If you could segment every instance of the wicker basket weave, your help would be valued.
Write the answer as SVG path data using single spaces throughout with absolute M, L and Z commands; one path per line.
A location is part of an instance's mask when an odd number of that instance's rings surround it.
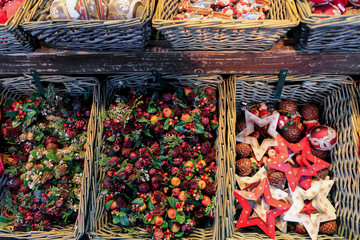
M 216 178 L 215 182 L 217 183 L 216 204 L 214 224 L 212 229 L 195 229 L 189 237 L 183 239 L 226 239 L 222 231 L 225 221 L 224 213 L 225 208 L 222 199 L 225 190 L 224 186 L 225 166 L 225 118 L 225 86 L 221 76 L 205 76 L 201 77 L 197 76 L 166 75 L 162 78 L 175 88 L 180 87 L 211 86 L 216 87 L 218 91 L 218 105 L 219 119 L 218 136 L 215 145 L 217 152 L 216 159 L 217 165 Z M 135 229 L 134 233 L 126 233 L 117 225 L 111 224 L 111 217 L 105 209 L 105 197 L 100 195 L 103 188 L 103 180 L 106 174 L 96 165 L 94 165 L 95 173 L 92 180 L 91 191 L 92 195 L 91 202 L 92 209 L 90 210 L 89 221 L 90 226 L 89 235 L 92 239 L 143 239 L 146 234 L 145 229 Z M 154 89 L 160 89 L 161 85 L 152 78 L 154 78 L 151 74 L 143 73 L 135 73 L 133 74 L 128 74 L 112 76 L 107 79 L 105 88 L 103 91 L 101 102 L 101 112 L 105 111 L 114 98 L 114 89 L 121 87 L 137 88 L 142 87 Z M 98 130 L 98 137 L 94 151 L 95 159 L 99 158 L 102 146 L 104 129 L 103 118 L 99 117 Z
M 145 8 L 141 17 L 127 20 L 51 20 L 50 9 L 53 0 L 39 0 L 37 4 L 30 12 L 34 12 L 34 16 L 26 15 L 24 23 L 20 25 L 32 35 L 44 43 L 47 47 L 70 50 L 103 51 L 139 51 L 144 50 L 145 46 L 151 35 L 150 21 L 155 8 L 155 0 L 149 0 Z
M 292 27 L 296 26 L 299 20 L 294 0 L 270 0 L 270 19 L 266 20 L 215 20 L 211 19 L 203 20 L 189 20 L 175 21 L 170 19 L 177 13 L 180 1 L 174 0 L 159 0 L 153 20 L 153 26 L 157 28 L 171 43 L 174 49 L 179 50 L 241 50 L 264 51 L 269 49 Z
M 360 14 L 347 14 L 338 16 L 320 15 L 312 14 L 310 9 L 308 0 L 297 0 L 297 5 L 300 16 L 302 20 L 300 24 L 295 31 L 295 36 L 297 47 L 302 50 L 307 52 L 314 53 L 323 51 L 324 52 L 339 52 L 348 51 L 346 52 L 360 51 L 359 41 L 360 43 Z M 317 17 L 323 17 L 320 19 Z
M 321 122 L 338 130 L 338 143 L 331 153 L 331 168 L 335 182 L 331 196 L 334 203 L 338 204 L 337 211 L 338 228 L 336 236 L 319 235 L 318 240 L 338 240 L 343 239 L 360 240 L 360 205 L 359 184 L 360 178 L 359 169 L 360 159 L 357 154 L 360 124 L 359 113 L 359 102 L 356 96 L 352 80 L 346 76 L 319 76 L 296 75 L 287 77 L 286 81 L 288 85 L 283 86 L 282 98 L 290 98 L 300 103 L 306 103 L 310 102 L 322 105 L 322 110 Z M 227 87 L 227 98 L 228 102 L 227 109 L 228 137 L 227 148 L 227 174 L 226 181 L 228 194 L 224 197 L 225 201 L 226 213 L 228 217 L 226 224 L 226 236 L 230 239 L 269 239 L 266 235 L 255 230 L 255 232 L 245 228 L 234 233 L 234 227 L 235 199 L 234 193 L 235 185 L 236 143 L 235 136 L 236 113 L 240 113 L 241 103 L 246 102 L 250 104 L 266 101 L 272 101 L 278 76 L 265 75 L 261 76 L 234 76 L 229 79 Z M 306 234 L 284 233 L 277 231 L 276 236 L 277 240 L 294 239 L 310 239 Z
M 36 231 L 26 232 L 14 231 L 11 229 L 7 229 L 10 231 L 0 230 L 0 239 L 7 237 L 22 239 L 78 239 L 84 235 L 86 226 L 85 227 L 88 210 L 88 203 L 91 177 L 94 159 L 93 158 L 93 148 L 95 141 L 97 118 L 99 111 L 99 95 L 100 91 L 97 79 L 92 77 L 79 77 L 57 76 L 40 76 L 40 81 L 43 83 L 52 83 L 59 92 L 66 92 L 73 96 L 77 96 L 82 95 L 86 92 L 93 95 L 93 99 L 87 133 L 87 141 L 85 145 L 86 152 L 84 162 L 84 166 L 82 184 L 81 195 L 79 207 L 80 207 L 78 217 L 75 225 L 68 225 L 64 227 L 56 226 L 52 227 L 50 231 Z M 2 90 L 0 92 L 0 106 L 4 105 L 7 99 L 12 98 L 19 98 L 23 96 L 27 96 L 38 91 L 34 81 L 31 76 L 13 77 L 12 78 L 0 79 L 0 85 Z M 0 191 L 6 182 L 4 175 L 0 179 Z
M 36 1 L 34 0 L 26 0 L 19 8 L 14 16 L 13 16 L 4 24 L 0 24 L 0 54 L 20 53 L 24 53 L 33 51 L 36 43 L 35 38 L 31 37 L 30 34 L 25 33 L 21 27 L 19 27 L 19 24 L 22 23 L 24 14 L 28 14 L 31 18 L 31 14 L 29 11 L 34 5 Z

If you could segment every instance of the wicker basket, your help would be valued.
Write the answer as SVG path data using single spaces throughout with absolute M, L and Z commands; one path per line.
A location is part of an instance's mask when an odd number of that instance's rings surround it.
M 352 80 L 346 76 L 321 76 L 295 75 L 288 76 L 282 94 L 282 98 L 290 98 L 302 104 L 312 102 L 322 106 L 321 122 L 336 129 L 338 133 L 338 145 L 330 152 L 332 163 L 331 168 L 335 182 L 331 196 L 334 203 L 339 204 L 337 208 L 337 216 L 339 227 L 335 236 L 319 235 L 318 239 L 328 240 L 343 239 L 360 240 L 360 213 L 359 209 L 360 201 L 359 188 L 360 178 L 359 169 L 360 159 L 357 154 L 360 124 L 359 113 L 359 102 L 356 96 Z M 234 226 L 235 198 L 234 194 L 235 184 L 235 148 L 236 144 L 235 135 L 236 114 L 240 113 L 241 103 L 257 103 L 265 101 L 272 101 L 278 76 L 264 75 L 262 76 L 234 76 L 230 78 L 227 87 L 228 104 L 227 109 L 228 130 L 227 155 L 227 175 L 226 179 L 227 193 L 225 201 L 226 213 L 228 217 L 226 224 L 226 236 L 230 239 L 269 239 L 265 234 L 245 228 L 234 233 Z M 280 240 L 291 239 L 310 239 L 307 234 L 303 235 L 293 233 L 287 234 L 276 231 L 276 239 Z
M 217 164 L 216 180 L 217 186 L 216 199 L 217 199 L 213 229 L 195 229 L 188 239 L 224 239 L 225 237 L 222 231 L 224 223 L 224 209 L 222 198 L 225 190 L 224 185 L 224 180 L 225 172 L 223 171 L 225 166 L 224 156 L 225 152 L 225 97 L 224 93 L 225 89 L 225 85 L 220 76 L 205 76 L 201 77 L 197 76 L 166 75 L 162 77 L 173 87 L 191 87 L 200 86 L 198 87 L 211 86 L 216 87 L 218 91 L 218 103 L 219 119 L 218 136 L 215 145 L 217 152 L 216 160 Z M 103 188 L 103 180 L 106 174 L 96 165 L 94 165 L 95 171 L 92 181 L 91 190 L 92 194 L 91 203 L 92 208 L 90 212 L 89 219 L 90 227 L 89 232 L 89 236 L 93 239 L 143 239 L 146 234 L 145 229 L 135 229 L 136 233 L 124 233 L 119 226 L 111 224 L 111 217 L 105 209 L 105 198 L 100 195 Z M 109 77 L 107 81 L 107 86 L 102 95 L 101 108 L 101 112 L 105 111 L 114 98 L 114 90 L 120 86 L 132 88 L 137 88 L 142 87 L 156 89 L 161 89 L 160 84 L 154 80 L 152 74 L 142 73 L 136 74 L 126 74 Z M 99 158 L 103 140 L 102 136 L 104 131 L 103 120 L 100 116 L 98 126 L 98 137 L 95 150 L 95 159 Z
M 292 27 L 296 26 L 298 22 L 298 15 L 294 0 L 270 0 L 270 20 L 215 20 L 211 19 L 203 20 L 189 20 L 175 21 L 170 19 L 177 13 L 180 1 L 174 0 L 159 0 L 153 20 L 153 26 L 157 28 L 171 43 L 174 49 L 179 50 L 239 50 L 264 51 L 269 49 Z
M 13 16 L 4 24 L 0 24 L 0 54 L 20 53 L 24 53 L 33 51 L 36 43 L 35 38 L 31 37 L 30 34 L 25 33 L 21 27 L 18 25 L 23 22 L 23 18 L 24 14 L 28 14 L 31 18 L 31 14 L 29 11 L 35 4 L 36 0 L 26 0 L 19 8 L 14 16 Z
M 30 10 L 36 14 L 32 17 L 29 15 L 25 16 L 25 21 L 21 26 L 32 35 L 41 41 L 48 47 L 60 49 L 84 51 L 139 51 L 144 50 L 145 46 L 151 35 L 150 21 L 155 8 L 155 0 L 149 0 L 141 17 L 127 20 L 51 20 L 50 9 L 53 0 L 39 0 L 37 5 Z
M 93 95 L 93 101 L 91 109 L 91 113 L 88 124 L 87 137 L 87 142 L 85 145 L 86 153 L 84 162 L 84 166 L 79 214 L 75 225 L 68 225 L 64 227 L 56 226 L 52 227 L 50 231 L 36 231 L 28 232 L 12 231 L 10 228 L 9 231 L 0 230 L 0 239 L 7 237 L 19 239 L 78 239 L 84 235 L 86 226 L 85 227 L 88 210 L 88 203 L 90 186 L 90 182 L 92 171 L 93 161 L 93 148 L 95 141 L 97 118 L 96 120 L 99 110 L 99 95 L 100 91 L 98 81 L 92 77 L 79 77 L 57 76 L 40 76 L 40 81 L 43 83 L 52 83 L 59 92 L 66 92 L 73 96 L 83 95 L 85 92 Z M 30 95 L 35 92 L 38 92 L 34 81 L 31 76 L 13 77 L 12 78 L 0 79 L 0 85 L 2 89 L 0 92 L 0 105 L 3 106 L 5 104 L 6 100 L 12 97 L 17 98 Z M 0 179 L 0 190 L 6 182 L 4 175 Z
M 302 50 L 307 52 L 314 53 L 323 51 L 324 52 L 341 52 L 345 51 L 349 52 L 360 51 L 359 41 L 360 43 L 360 14 L 348 14 L 338 16 L 322 15 L 316 15 L 311 13 L 308 0 L 297 0 L 297 5 L 300 16 L 302 20 L 299 26 L 295 30 L 295 36 L 297 47 Z

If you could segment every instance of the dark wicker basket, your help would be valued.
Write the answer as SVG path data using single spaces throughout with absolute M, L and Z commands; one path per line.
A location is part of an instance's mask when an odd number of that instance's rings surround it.
M 31 16 L 30 10 L 35 4 L 36 0 L 27 0 L 21 5 L 14 16 L 9 19 L 5 24 L 0 24 L 0 54 L 23 53 L 29 52 L 33 51 L 36 44 L 36 40 L 31 35 L 26 33 L 19 25 L 24 21 L 23 17 L 25 13 Z
M 96 78 L 90 77 L 78 77 L 58 76 L 55 75 L 51 76 L 40 76 L 40 81 L 44 83 L 53 83 L 59 92 L 65 92 L 72 96 L 77 96 L 82 95 L 86 92 L 90 92 L 93 97 L 91 112 L 88 124 L 87 137 L 87 141 L 85 145 L 86 153 L 84 161 L 84 167 L 80 202 L 79 207 L 79 212 L 76 223 L 72 225 L 68 225 L 64 227 L 58 226 L 54 226 L 48 231 L 33 231 L 29 232 L 13 231 L 14 229 L 0 230 L 0 239 L 6 238 L 42 240 L 49 239 L 79 239 L 85 234 L 87 216 L 89 212 L 89 205 L 90 185 L 94 160 L 93 155 L 93 149 L 95 141 L 97 118 L 99 111 L 100 86 Z M 17 77 L 0 79 L 0 85 L 1 89 L 0 94 L 0 106 L 4 105 L 7 99 L 12 98 L 18 98 L 24 96 L 28 96 L 38 91 L 32 76 L 23 76 L 21 77 Z M 0 178 L 0 191 L 6 182 L 6 178 L 3 174 Z
M 218 103 L 219 121 L 218 134 L 215 146 L 217 151 L 216 160 L 217 165 L 216 178 L 217 189 L 216 196 L 216 207 L 213 229 L 195 229 L 187 239 L 213 239 L 220 240 L 225 238 L 224 232 L 222 231 L 225 221 L 224 209 L 222 197 L 225 190 L 224 186 L 225 166 L 224 153 L 225 155 L 225 107 L 226 103 L 224 93 L 225 89 L 225 85 L 221 77 L 216 75 L 207 76 L 177 75 L 166 75 L 162 78 L 169 83 L 169 87 L 193 87 L 197 86 L 202 87 L 209 86 L 216 87 L 218 91 Z M 137 239 L 143 239 L 146 234 L 145 229 L 137 229 L 132 233 L 127 233 L 118 225 L 112 224 L 108 213 L 105 208 L 105 197 L 100 194 L 103 189 L 103 181 L 105 174 L 98 165 L 94 165 L 95 173 L 93 177 L 91 190 L 92 194 L 91 204 L 92 208 L 90 212 L 89 219 L 90 226 L 89 235 L 92 239 L 126 239 L 130 240 Z M 107 79 L 105 88 L 102 93 L 101 112 L 105 111 L 114 98 L 114 90 L 120 87 L 160 89 L 161 86 L 154 78 L 152 74 L 144 73 L 136 73 L 132 74 L 127 74 L 112 76 Z M 99 158 L 103 142 L 104 124 L 103 118 L 99 116 L 98 131 L 98 137 L 95 150 L 94 149 L 95 159 Z
M 150 22 L 155 8 L 155 0 L 149 0 L 141 17 L 128 20 L 56 20 L 52 21 L 50 15 L 50 6 L 54 0 L 39 0 L 37 4 L 31 11 L 35 13 L 34 16 L 27 15 L 23 24 L 20 24 L 25 30 L 45 44 L 45 46 L 58 49 L 88 51 L 140 51 L 144 50 L 146 44 L 150 38 L 151 32 Z
M 174 15 L 178 12 L 178 7 L 181 1 L 173 0 L 159 0 L 153 20 L 153 26 L 157 29 L 171 42 L 172 46 L 175 50 L 236 50 L 259 51 L 264 51 L 269 49 L 285 34 L 293 27 L 297 25 L 299 19 L 294 0 L 270 0 L 270 19 L 262 20 L 218 20 L 214 19 L 198 20 L 183 20 L 179 21 L 171 20 Z
M 295 30 L 295 36 L 297 48 L 309 53 L 324 52 L 349 52 L 360 51 L 360 14 L 347 14 L 338 16 L 320 15 L 311 14 L 311 11 L 308 0 L 297 0 L 296 5 L 297 3 L 298 10 L 302 20 L 299 26 Z
M 336 210 L 337 220 L 339 226 L 335 236 L 321 235 L 317 236 L 319 240 L 340 240 L 347 239 L 360 240 L 360 213 L 359 209 L 360 201 L 359 189 L 360 179 L 359 169 L 360 159 L 358 155 L 360 125 L 359 110 L 359 105 L 352 79 L 346 76 L 306 75 L 287 76 L 286 82 L 290 84 L 284 86 L 282 97 L 293 99 L 299 103 L 315 103 L 321 105 L 323 110 L 320 115 L 324 124 L 332 127 L 338 131 L 338 143 L 331 151 L 330 155 L 332 163 L 331 168 L 335 182 L 331 197 L 334 203 L 339 204 Z M 245 102 L 249 104 L 267 101 L 274 101 L 275 86 L 279 76 L 272 75 L 234 76 L 229 79 L 227 87 L 227 96 L 228 104 L 227 108 L 228 128 L 227 156 L 228 164 L 227 190 L 225 198 L 226 213 L 229 218 L 226 224 L 226 234 L 229 239 L 247 239 L 252 240 L 267 239 L 266 234 L 244 228 L 234 233 L 234 226 L 235 200 L 234 191 L 235 187 L 236 141 L 235 123 L 236 124 L 236 114 L 241 112 L 241 103 Z M 294 233 L 282 233 L 276 230 L 276 239 L 281 240 L 295 239 L 299 240 L 310 239 L 307 234 L 303 235 Z

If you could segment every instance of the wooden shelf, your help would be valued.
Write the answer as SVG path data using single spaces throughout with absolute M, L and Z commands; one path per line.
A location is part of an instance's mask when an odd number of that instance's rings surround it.
M 107 53 L 95 52 L 67 51 L 42 48 L 33 53 L 23 54 L 0 55 L 0 75 L 20 75 L 25 73 L 29 73 L 29 69 L 35 69 L 41 74 L 114 74 L 122 72 L 146 72 L 156 68 L 160 73 L 205 74 L 278 74 L 281 68 L 289 68 L 289 74 L 337 74 L 360 75 L 360 53 L 330 53 L 308 54 L 298 51 L 296 51 L 292 42 L 282 40 L 269 51 L 263 52 L 228 51 L 174 51 L 169 48 L 169 43 L 165 41 L 152 41 L 149 48 L 144 52 L 125 52 Z

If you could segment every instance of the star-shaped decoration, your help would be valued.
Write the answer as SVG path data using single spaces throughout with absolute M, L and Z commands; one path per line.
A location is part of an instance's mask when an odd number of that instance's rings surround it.
M 310 145 L 307 137 L 306 137 L 296 144 L 288 143 L 284 138 L 277 134 L 278 146 L 279 154 L 272 157 L 269 160 L 268 166 L 276 170 L 284 172 L 287 180 L 292 191 L 294 191 L 296 187 L 300 181 L 302 176 L 308 177 L 303 180 L 302 185 L 307 191 L 311 186 L 311 176 L 316 176 L 318 171 L 329 167 L 330 164 L 316 157 L 311 154 Z M 300 157 L 296 157 L 296 161 L 299 163 L 300 167 L 298 168 L 294 168 L 290 165 L 283 162 L 289 158 L 289 150 L 294 153 L 299 153 Z M 315 163 L 311 165 L 308 161 Z
M 303 213 L 307 213 L 310 216 L 311 215 L 313 211 L 317 211 L 317 209 L 312 205 L 312 201 L 308 200 L 305 200 L 304 202 L 304 206 L 302 210 L 299 212 Z
M 269 184 L 267 179 L 263 179 L 251 192 L 247 191 L 243 191 L 235 190 L 234 193 L 239 202 L 243 208 L 239 219 L 236 226 L 236 229 L 251 226 L 257 225 L 270 237 L 274 239 L 275 237 L 275 217 L 279 216 L 288 210 L 291 206 L 284 202 L 274 199 L 271 194 Z M 249 201 L 257 201 L 262 195 L 265 203 L 271 206 L 271 210 L 266 212 L 266 221 L 262 220 L 259 216 L 251 217 L 250 216 L 252 212 L 252 208 Z
M 320 223 L 336 219 L 335 209 L 332 209 L 329 205 L 326 209 L 326 212 L 322 211 L 318 203 L 319 200 L 323 200 L 324 195 L 328 190 L 329 183 L 324 183 L 327 181 L 314 181 L 313 185 L 310 189 L 306 190 L 298 187 L 293 191 L 290 190 L 290 194 L 293 202 L 291 208 L 284 214 L 284 219 L 288 221 L 303 223 L 306 229 L 312 240 L 316 240 L 318 234 Z M 308 214 L 307 208 L 311 208 L 310 206 L 306 207 L 306 198 L 319 213 L 312 213 Z M 305 211 L 304 208 L 306 213 L 301 213 Z
M 246 128 L 236 136 L 236 141 L 246 143 L 251 145 L 255 156 L 258 161 L 260 161 L 269 147 L 272 146 L 277 146 L 278 142 L 277 141 L 276 136 L 279 135 L 277 131 L 276 133 L 277 124 L 280 114 L 277 112 L 275 112 L 271 115 L 262 119 L 256 116 L 248 111 L 245 111 Z M 254 130 L 254 124 L 256 124 L 260 127 L 265 127 L 263 126 L 269 125 L 267 131 L 268 135 L 273 138 L 264 139 L 260 146 L 257 139 L 249 136 Z

